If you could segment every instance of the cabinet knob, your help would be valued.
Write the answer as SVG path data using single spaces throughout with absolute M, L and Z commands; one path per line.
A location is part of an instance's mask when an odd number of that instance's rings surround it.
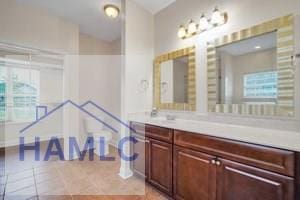
M 215 162 L 217 166 L 220 166 L 221 164 L 221 162 L 219 161 L 217 161 Z
M 211 162 L 214 166 L 216 164 L 216 160 L 212 160 Z

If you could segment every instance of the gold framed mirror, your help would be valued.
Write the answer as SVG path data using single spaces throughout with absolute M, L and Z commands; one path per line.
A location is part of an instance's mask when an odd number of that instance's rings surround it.
M 196 111 L 196 76 L 195 72 L 196 68 L 195 46 L 193 46 L 168 53 L 157 57 L 154 62 L 154 106 L 158 109 L 175 110 Z
M 294 116 L 294 72 L 295 68 L 294 63 L 294 19 L 293 15 L 290 15 L 272 20 L 225 36 L 208 43 L 207 54 L 208 98 L 208 112 L 225 113 L 265 116 L 281 116 L 289 117 Z

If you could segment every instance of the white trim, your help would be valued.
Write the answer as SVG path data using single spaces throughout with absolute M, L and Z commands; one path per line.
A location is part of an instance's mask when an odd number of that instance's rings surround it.
M 117 141 L 112 139 L 111 141 L 110 139 L 109 145 L 110 145 L 118 149 L 118 142 Z
M 14 68 L 22 68 L 39 69 L 45 68 L 49 69 L 64 70 L 63 65 L 50 64 L 37 62 L 31 61 L 24 61 L 15 59 L 5 58 L 0 57 L 0 63 L 2 62 L 6 65 L 4 66 L 13 65 Z
M 127 167 L 123 168 L 125 167 L 121 165 L 120 169 L 119 176 L 124 179 L 127 179 L 133 176 L 133 173 L 131 169 L 129 168 L 131 167 Z

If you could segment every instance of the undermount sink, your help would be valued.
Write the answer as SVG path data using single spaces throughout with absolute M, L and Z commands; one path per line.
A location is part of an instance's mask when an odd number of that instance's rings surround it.
M 158 116 L 156 117 L 151 117 L 150 120 L 157 123 L 164 123 L 171 122 L 175 122 L 176 118 L 173 116 Z
M 163 121 L 168 119 L 164 116 L 160 116 L 158 117 L 152 117 L 149 119 L 154 120 Z

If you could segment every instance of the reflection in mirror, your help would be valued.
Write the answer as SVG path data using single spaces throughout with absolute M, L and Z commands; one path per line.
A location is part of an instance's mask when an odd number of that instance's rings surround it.
M 188 73 L 188 56 L 183 56 L 185 57 L 180 57 L 173 60 L 169 60 L 162 63 L 161 64 L 161 86 L 160 84 L 161 90 L 161 103 L 188 103 L 188 93 L 187 95 L 188 87 L 187 77 Z
M 216 52 L 218 62 L 217 63 L 218 82 L 217 87 L 217 104 L 259 104 L 263 105 L 270 104 L 277 104 L 277 84 L 278 80 L 277 75 L 277 32 L 272 32 L 265 34 L 259 36 L 218 47 Z

